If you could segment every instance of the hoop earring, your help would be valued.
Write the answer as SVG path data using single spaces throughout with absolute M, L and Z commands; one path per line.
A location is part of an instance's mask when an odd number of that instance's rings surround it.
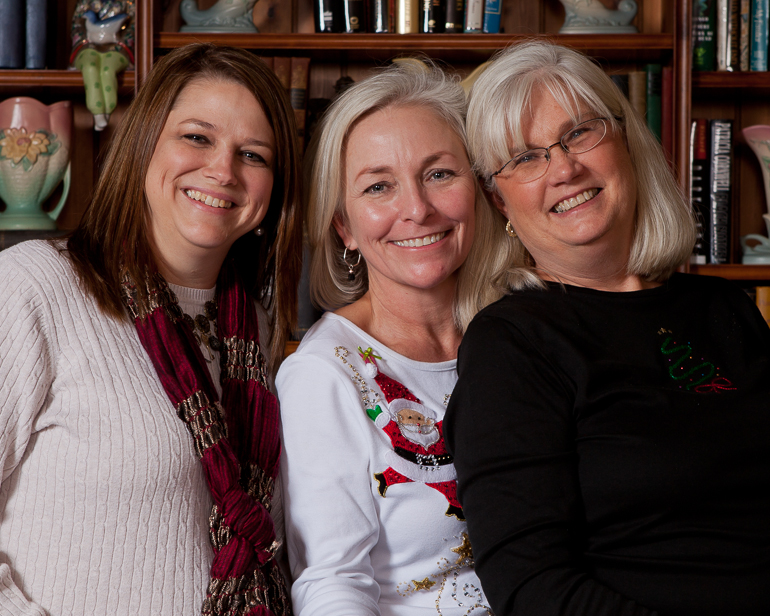
M 512 238 L 516 238 L 518 237 L 515 231 L 512 226 L 512 225 L 509 219 L 506 224 L 505 229 L 508 235 Z
M 342 259 L 344 263 L 348 268 L 348 281 L 352 281 L 356 279 L 355 278 L 354 268 L 360 264 L 361 259 L 361 255 L 360 251 L 356 250 L 358 253 L 358 258 L 355 263 L 349 262 L 347 258 L 347 252 L 348 248 L 346 246 L 343 253 Z

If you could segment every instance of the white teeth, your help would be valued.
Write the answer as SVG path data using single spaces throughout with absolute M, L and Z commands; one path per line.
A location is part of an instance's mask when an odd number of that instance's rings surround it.
M 184 194 L 193 199 L 215 208 L 221 208 L 228 209 L 232 206 L 232 202 L 212 197 L 196 190 L 186 190 Z
M 394 244 L 401 247 L 416 247 L 427 246 L 440 240 L 446 235 L 447 231 L 422 237 L 399 241 L 393 241 Z
M 562 213 L 568 211 L 581 204 L 594 198 L 599 193 L 598 189 L 593 188 L 585 191 L 573 197 L 560 202 L 555 206 L 554 210 L 558 213 Z

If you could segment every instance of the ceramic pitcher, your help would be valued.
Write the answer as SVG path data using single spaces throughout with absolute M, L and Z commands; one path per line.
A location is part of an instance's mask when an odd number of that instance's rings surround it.
M 56 229 L 56 222 L 68 195 L 70 180 L 70 153 L 72 130 L 72 109 L 69 100 L 47 105 L 32 98 L 18 97 L 0 102 L 0 198 L 6 205 L 5 211 L 0 214 L 0 230 L 51 230 Z M 45 213 L 41 207 L 63 178 L 64 182 L 62 195 L 58 203 L 51 212 Z

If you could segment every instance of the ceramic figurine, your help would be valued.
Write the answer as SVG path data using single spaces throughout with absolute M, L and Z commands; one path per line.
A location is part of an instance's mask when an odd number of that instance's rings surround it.
M 765 205 L 768 213 L 762 214 L 770 236 L 770 125 L 755 125 L 743 128 L 742 132 L 749 146 L 759 160 L 765 192 Z M 770 263 L 770 239 L 757 234 L 751 234 L 740 238 L 743 249 L 743 263 Z M 749 245 L 748 240 L 755 240 L 757 244 Z
M 79 0 L 73 16 L 72 27 L 72 53 L 70 59 L 70 65 L 82 72 L 86 91 L 86 106 L 94 116 L 94 130 L 101 131 L 107 126 L 110 115 L 117 105 L 117 74 L 133 65 L 134 61 L 133 53 L 134 37 L 135 0 Z
M 181 32 L 228 32 L 255 33 L 259 31 L 254 25 L 252 15 L 253 8 L 257 0 L 218 0 L 213 6 L 206 10 L 199 10 L 197 6 L 197 0 L 182 0 L 180 7 L 181 16 L 187 25 L 183 25 L 180 29 Z
M 566 15 L 564 24 L 560 30 L 560 34 L 597 34 L 634 33 L 638 32 L 637 28 L 631 24 L 638 10 L 637 3 L 633 0 L 620 0 L 617 9 L 609 9 L 599 0 L 560 0 L 565 7 Z
M 56 221 L 67 199 L 70 180 L 70 149 L 72 129 L 72 109 L 69 100 L 47 105 L 32 98 L 20 97 L 6 100 L 0 103 L 0 198 L 6 205 L 6 211 L 0 214 L 0 230 L 56 230 Z M 63 193 L 58 203 L 50 213 L 43 212 L 41 206 L 64 178 Z

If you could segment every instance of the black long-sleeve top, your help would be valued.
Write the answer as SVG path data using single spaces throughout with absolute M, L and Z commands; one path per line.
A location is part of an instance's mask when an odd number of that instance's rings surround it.
M 481 312 L 468 329 L 459 351 L 459 379 L 444 422 L 448 446 L 455 457 L 461 502 L 466 515 L 478 574 L 496 615 L 666 616 L 742 616 L 770 614 L 770 329 L 745 293 L 722 279 L 675 274 L 664 286 L 636 292 L 614 293 L 548 283 L 548 289 L 514 292 Z

